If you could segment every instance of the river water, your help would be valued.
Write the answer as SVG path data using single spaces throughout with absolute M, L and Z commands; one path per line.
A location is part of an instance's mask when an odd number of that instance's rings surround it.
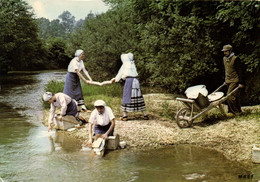
M 65 182 L 69 181 L 114 182 L 126 182 L 137 181 L 139 182 L 176 181 L 255 181 L 260 180 L 258 171 L 259 167 L 255 167 L 249 170 L 235 163 L 228 161 L 219 153 L 215 151 L 188 146 L 175 146 L 170 148 L 153 150 L 146 152 L 130 152 L 126 150 L 121 150 L 111 151 L 102 158 L 94 157 L 90 156 L 90 151 L 81 151 L 81 143 L 63 133 L 47 132 L 47 128 L 41 124 L 42 112 L 41 96 L 44 90 L 44 86 L 48 81 L 53 79 L 60 80 L 65 80 L 65 71 L 53 71 L 51 72 L 34 72 L 24 73 L 16 72 L 0 78 L 0 83 L 1 87 L 0 94 L 0 182 L 16 181 Z M 254 174 L 253 179 L 241 179 L 239 175 L 249 175 Z

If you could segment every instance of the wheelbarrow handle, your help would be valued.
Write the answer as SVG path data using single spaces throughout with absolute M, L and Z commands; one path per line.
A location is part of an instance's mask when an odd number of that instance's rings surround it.
M 214 93 L 218 91 L 227 84 L 225 82 L 212 93 Z
M 228 97 L 238 90 L 240 87 L 239 86 L 237 87 L 229 93 L 226 97 Z

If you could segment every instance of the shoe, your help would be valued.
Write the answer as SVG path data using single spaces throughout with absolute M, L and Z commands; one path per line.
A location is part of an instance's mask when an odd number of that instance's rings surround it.
M 83 112 L 87 112 L 87 109 L 82 108 L 81 111 Z
M 149 120 L 149 118 L 146 114 L 144 117 L 144 120 Z
M 127 116 L 123 116 L 125 117 L 120 117 L 120 120 L 125 121 L 129 120 L 127 118 Z
M 78 116 L 78 119 L 83 123 L 87 123 L 88 122 L 84 117 L 80 116 Z

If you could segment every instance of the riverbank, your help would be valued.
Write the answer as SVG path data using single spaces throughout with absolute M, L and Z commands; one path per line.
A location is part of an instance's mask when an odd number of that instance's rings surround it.
M 178 103 L 171 95 L 159 94 L 149 94 L 144 96 L 149 111 L 150 120 L 143 120 L 141 113 L 133 113 L 129 114 L 129 118 L 133 118 L 128 121 L 120 121 L 119 118 L 120 113 L 115 113 L 116 117 L 116 125 L 114 134 L 120 134 L 120 139 L 126 141 L 127 145 L 127 150 L 147 150 L 153 148 L 160 148 L 175 145 L 186 144 L 214 149 L 222 153 L 228 159 L 248 165 L 252 165 L 252 148 L 253 144 L 260 144 L 259 132 L 260 126 L 259 118 L 260 106 L 243 107 L 242 109 L 244 113 L 243 115 L 234 117 L 228 117 L 224 116 L 216 109 L 214 109 L 207 114 L 207 116 L 196 119 L 192 127 L 183 129 L 179 128 L 174 120 L 163 118 L 152 112 L 151 107 L 158 112 L 166 106 L 175 110 Z M 67 133 L 79 139 L 83 142 L 88 142 L 88 124 L 86 128 L 78 129 Z M 48 111 L 45 111 L 43 122 L 46 124 L 48 116 Z M 85 113 L 80 113 L 82 117 L 89 118 L 90 112 Z

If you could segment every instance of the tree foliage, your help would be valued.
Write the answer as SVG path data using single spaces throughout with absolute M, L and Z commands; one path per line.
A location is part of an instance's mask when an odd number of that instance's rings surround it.
M 208 84 L 210 89 L 214 89 L 224 81 L 222 46 L 226 44 L 232 44 L 235 52 L 241 59 L 245 65 L 247 72 L 247 76 L 254 74 L 259 70 L 259 27 L 259 2 L 253 1 L 193 1 L 151 0 L 147 1 L 125 0 L 104 0 L 113 8 L 104 14 L 87 19 L 82 29 L 74 34 L 74 39 L 72 39 L 70 48 L 80 47 L 86 51 L 87 67 L 93 73 L 104 79 L 109 75 L 115 75 L 121 64 L 120 59 L 120 54 L 130 51 L 134 52 L 137 67 L 142 82 L 145 82 L 151 86 L 158 85 L 165 87 L 174 92 L 182 92 L 189 86 L 197 84 Z
M 0 70 L 1 74 L 6 73 L 10 70 L 21 70 L 36 69 L 42 65 L 42 60 L 39 59 L 40 56 L 44 55 L 44 51 L 42 47 L 42 44 L 37 34 L 38 30 L 37 25 L 35 21 L 32 17 L 29 6 L 24 2 L 20 0 L 1 0 L 0 3 L 0 53 L 1 51 L 0 60 Z
M 76 22 L 74 17 L 67 11 L 63 12 L 58 19 L 50 21 L 44 18 L 38 19 L 39 32 L 42 42 L 37 38 L 37 29 L 36 24 L 28 10 L 27 4 L 20 0 L 1 0 L 2 5 L 0 17 L 1 29 L 0 33 L 1 53 L 0 57 L 1 71 L 9 68 L 16 69 L 33 65 L 37 65 L 37 55 L 42 55 L 50 60 L 52 67 L 65 67 L 73 57 L 76 49 L 84 49 L 86 57 L 85 65 L 92 77 L 96 80 L 106 80 L 115 76 L 121 65 L 120 54 L 132 51 L 141 82 L 151 86 L 162 86 L 173 92 L 182 93 L 187 87 L 198 84 L 205 84 L 210 91 L 224 82 L 223 55 L 221 51 L 223 45 L 228 44 L 233 45 L 235 54 L 239 56 L 245 65 L 247 88 L 246 98 L 251 98 L 246 102 L 260 102 L 260 88 L 258 84 L 260 80 L 259 35 L 259 1 L 208 1 L 152 0 L 143 1 L 133 0 L 103 0 L 112 8 L 105 13 L 97 15 L 90 12 L 85 19 Z M 42 49 L 43 42 L 45 50 Z M 254 75 L 254 79 L 250 78 Z

